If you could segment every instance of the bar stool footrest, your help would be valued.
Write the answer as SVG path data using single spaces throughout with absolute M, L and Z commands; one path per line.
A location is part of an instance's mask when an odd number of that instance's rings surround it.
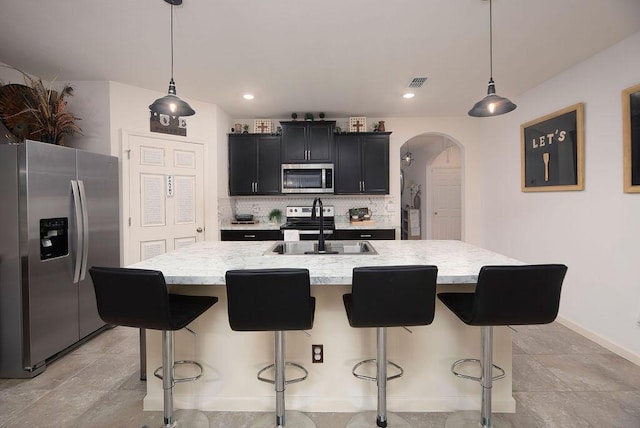
M 481 365 L 481 360 L 477 359 L 461 359 L 454 362 L 451 367 L 451 372 L 456 376 L 461 378 L 468 379 L 480 382 L 482 377 L 478 377 L 464 374 L 456 371 L 456 367 L 462 364 L 473 363 Z M 491 378 L 494 380 L 498 380 L 504 378 L 506 374 L 505 373 L 504 369 L 494 364 L 493 363 L 493 368 L 499 371 L 501 373 Z
M 366 375 L 360 374 L 356 372 L 359 367 L 366 364 L 376 363 L 378 361 L 375 359 L 367 359 L 360 362 L 353 366 L 352 372 L 353 376 L 360 379 L 371 381 L 377 381 L 377 377 L 368 376 Z M 387 376 L 387 380 L 391 380 L 396 379 L 403 376 L 404 372 L 403 368 L 397 364 L 387 360 L 387 364 L 399 370 L 399 373 L 391 376 Z
M 197 366 L 199 369 L 199 373 L 195 376 L 191 377 L 179 378 L 173 378 L 174 383 L 188 382 L 197 380 L 201 378 L 203 373 L 203 368 L 201 364 L 196 361 L 190 360 L 180 360 L 174 362 L 174 369 L 176 365 L 188 364 Z M 154 371 L 154 376 L 160 379 L 164 379 L 161 373 L 163 367 L 161 366 Z
M 308 376 L 308 371 L 301 365 L 296 363 L 290 362 L 285 362 L 285 366 L 292 366 L 297 368 L 303 371 L 304 375 L 300 377 L 291 379 L 289 380 L 285 380 L 285 384 L 289 385 L 288 384 L 300 382 L 306 380 Z M 257 379 L 266 383 L 275 384 L 275 380 L 267 378 L 261 376 L 262 373 L 270 369 L 275 368 L 275 364 L 270 364 L 259 371 L 257 375 Z

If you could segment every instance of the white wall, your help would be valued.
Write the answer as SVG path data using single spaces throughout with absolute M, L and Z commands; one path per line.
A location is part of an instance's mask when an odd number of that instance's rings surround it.
M 70 83 L 74 90 L 74 95 L 68 98 L 68 110 L 81 119 L 75 123 L 82 129 L 82 134 L 65 138 L 64 144 L 70 147 L 110 155 L 118 155 L 111 148 L 109 81 L 75 81 Z
M 579 330 L 640 364 L 640 270 L 638 266 L 640 227 L 640 194 L 623 194 L 622 175 L 622 131 L 621 90 L 640 82 L 640 32 L 546 82 L 514 100 L 519 108 L 507 115 L 483 120 L 482 151 L 475 153 L 482 169 L 472 176 L 481 182 L 475 185 L 478 197 L 467 191 L 468 227 L 483 231 L 478 244 L 530 263 L 554 262 L 567 264 L 569 269 L 563 288 L 560 316 Z M 579 102 L 585 102 L 585 191 L 525 193 L 520 191 L 520 124 Z

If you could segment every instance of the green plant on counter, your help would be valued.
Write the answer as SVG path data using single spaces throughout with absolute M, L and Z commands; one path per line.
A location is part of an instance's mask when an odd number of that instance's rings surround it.
M 278 209 L 274 209 L 270 211 L 269 216 L 269 220 L 275 222 L 280 222 L 282 218 L 282 211 Z

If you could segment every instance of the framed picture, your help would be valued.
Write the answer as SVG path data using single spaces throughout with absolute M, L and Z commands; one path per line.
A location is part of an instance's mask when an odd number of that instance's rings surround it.
M 557 191 L 584 190 L 584 142 L 583 103 L 579 103 L 521 125 L 521 188 L 523 192 Z
M 366 132 L 366 117 L 349 117 L 349 132 L 356 132 L 354 133 L 362 132 Z
M 624 192 L 629 193 L 640 193 L 640 84 L 639 84 L 622 91 L 623 132 Z
M 254 133 L 271 134 L 272 132 L 272 121 L 269 119 L 255 119 L 254 124 Z

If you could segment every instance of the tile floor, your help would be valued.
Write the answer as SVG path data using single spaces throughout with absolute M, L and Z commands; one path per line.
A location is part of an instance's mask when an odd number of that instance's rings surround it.
M 640 428 L 640 368 L 557 323 L 548 325 L 519 327 L 513 334 L 513 389 L 517 407 L 516 414 L 498 414 L 495 418 L 515 428 L 565 428 L 582 427 L 615 428 Z M 150 417 L 161 418 L 160 412 L 145 412 L 141 410 L 146 385 L 138 379 L 138 333 L 137 329 L 117 327 L 106 331 L 48 367 L 44 373 L 31 380 L 0 379 L 0 428 L 74 427 L 109 428 L 152 426 Z M 241 412 L 206 412 L 211 428 L 246 428 L 257 414 Z M 444 427 L 447 413 L 404 413 L 401 415 L 417 428 Z M 318 428 L 337 428 L 345 426 L 353 414 L 337 413 L 310 413 Z

